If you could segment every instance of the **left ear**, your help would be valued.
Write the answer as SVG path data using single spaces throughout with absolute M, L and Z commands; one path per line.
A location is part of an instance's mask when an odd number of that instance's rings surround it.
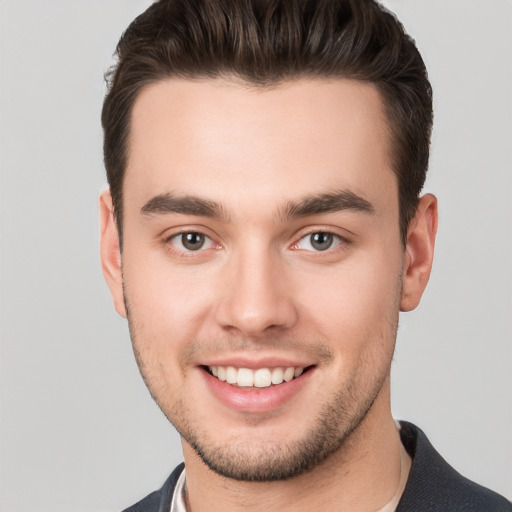
M 416 214 L 411 221 L 408 230 L 403 270 L 402 293 L 400 307 L 401 311 L 409 311 L 415 309 L 418 305 L 429 279 L 432 266 L 436 234 L 438 222 L 437 198 L 431 194 L 425 194 L 419 201 Z

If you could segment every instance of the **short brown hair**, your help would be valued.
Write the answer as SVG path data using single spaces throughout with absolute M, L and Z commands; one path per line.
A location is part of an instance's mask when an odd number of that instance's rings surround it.
M 158 0 L 133 21 L 122 36 L 116 48 L 117 63 L 107 75 L 109 89 L 103 105 L 102 122 L 104 133 L 104 159 L 120 236 L 122 229 L 123 177 L 126 166 L 131 114 L 135 100 L 144 86 L 169 77 L 192 78 L 211 78 L 234 75 L 253 85 L 266 86 L 304 77 L 349 78 L 374 84 L 380 92 L 391 133 L 391 163 L 398 180 L 401 236 L 405 242 L 409 223 L 415 212 L 417 203 L 427 173 L 432 122 L 432 92 L 424 63 L 414 43 L 395 16 L 374 0 Z

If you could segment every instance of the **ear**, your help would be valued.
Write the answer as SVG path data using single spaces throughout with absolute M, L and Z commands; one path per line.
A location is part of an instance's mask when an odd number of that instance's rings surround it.
M 118 231 L 110 191 L 106 190 L 100 195 L 99 206 L 100 228 L 100 251 L 103 274 L 108 285 L 111 293 L 116 311 L 122 316 L 126 318 L 126 311 L 124 299 L 122 274 L 121 255 Z
M 400 307 L 401 311 L 410 311 L 417 307 L 428 282 L 432 266 L 436 233 L 438 221 L 437 198 L 431 194 L 426 194 L 419 201 L 416 213 L 409 226 L 405 251 L 402 287 L 402 293 Z

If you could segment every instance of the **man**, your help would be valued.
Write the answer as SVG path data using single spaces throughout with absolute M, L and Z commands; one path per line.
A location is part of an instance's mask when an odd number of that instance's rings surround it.
M 132 23 L 118 44 L 118 60 L 104 105 L 105 160 L 110 188 L 101 198 L 103 268 L 117 311 L 128 319 L 134 351 L 142 375 L 154 399 L 181 435 L 186 471 L 180 465 L 162 487 L 129 510 L 194 511 L 275 510 L 427 511 L 512 510 L 507 500 L 463 478 L 445 463 L 418 428 L 408 423 L 396 424 L 391 415 L 389 376 L 400 312 L 416 308 L 430 276 L 437 223 L 437 202 L 433 195 L 420 196 L 427 169 L 432 118 L 431 90 L 422 58 L 397 20 L 374 1 L 196 1 L 158 1 Z

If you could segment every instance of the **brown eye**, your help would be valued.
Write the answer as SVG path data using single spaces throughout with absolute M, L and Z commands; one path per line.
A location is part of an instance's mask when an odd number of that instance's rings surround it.
M 172 246 L 176 250 L 180 253 L 186 253 L 199 252 L 216 247 L 216 245 L 210 237 L 200 232 L 189 231 L 191 232 L 186 232 L 178 233 L 168 238 L 165 242 Z
M 318 251 L 324 251 L 328 249 L 332 246 L 334 240 L 334 236 L 332 233 L 324 232 L 317 232 L 309 235 L 311 247 Z
M 205 235 L 199 233 L 193 232 L 188 233 L 183 233 L 180 235 L 181 239 L 181 243 L 184 248 L 190 251 L 195 251 L 199 250 L 204 247 L 205 241 Z

